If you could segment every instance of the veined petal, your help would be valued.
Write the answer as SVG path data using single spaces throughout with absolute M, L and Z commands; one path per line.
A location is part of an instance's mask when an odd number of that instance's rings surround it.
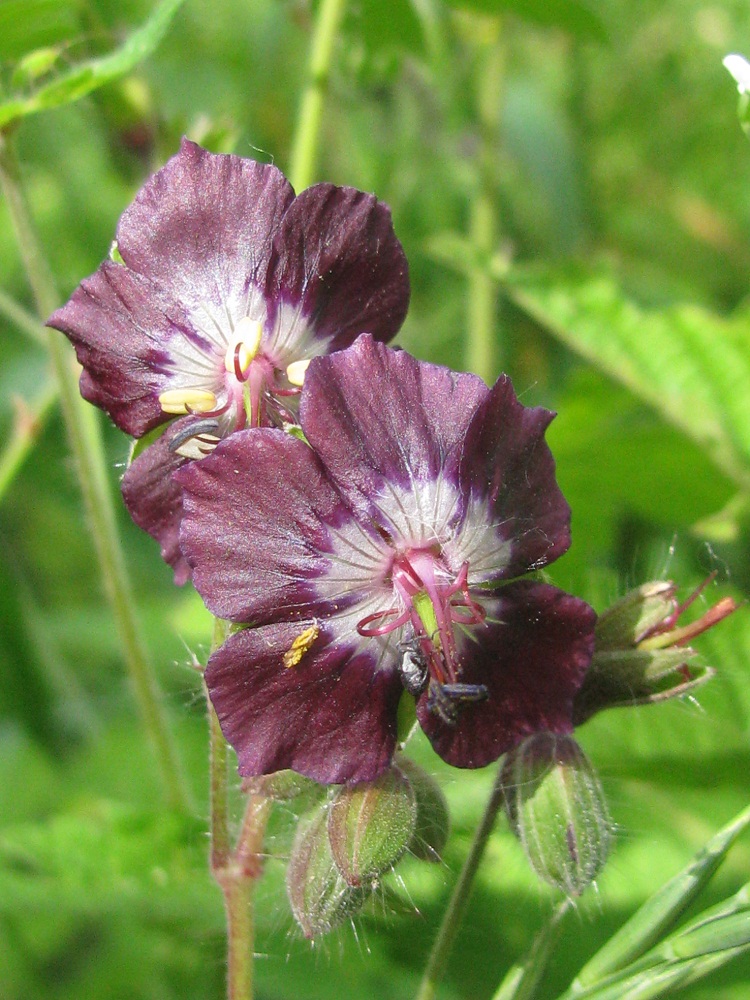
M 369 599 L 377 568 L 363 574 L 357 563 L 346 564 L 352 541 L 341 547 L 340 534 L 349 539 L 348 528 L 362 541 L 362 530 L 328 479 L 315 453 L 303 442 L 280 431 L 258 428 L 232 434 L 209 456 L 180 470 L 175 478 L 184 491 L 181 547 L 194 569 L 194 582 L 210 610 L 220 617 L 234 621 L 258 623 L 330 615 Z M 338 579 L 331 582 L 332 570 Z
M 315 630 L 315 623 L 311 621 L 273 625 L 236 632 L 210 657 L 204 677 L 225 736 L 237 752 L 240 775 L 251 776 L 289 768 L 323 783 L 371 781 L 387 768 L 395 747 L 397 706 L 402 687 L 395 671 L 377 669 L 374 655 L 334 641 L 324 626 L 297 663 L 286 667 L 284 657 L 304 628 Z
M 427 691 L 420 698 L 417 708 L 418 719 L 438 754 L 454 767 L 475 768 L 489 764 L 533 732 L 572 733 L 573 699 L 584 678 L 593 654 L 595 613 L 586 603 L 550 585 L 533 582 L 516 582 L 503 587 L 495 598 L 485 601 L 488 623 L 463 643 L 462 683 L 486 686 L 487 699 L 466 705 L 458 713 L 456 725 L 447 725 L 429 708 Z
M 313 359 L 306 375 L 300 413 L 305 434 L 345 498 L 361 510 L 370 510 L 374 505 L 385 511 L 399 503 L 388 496 L 392 488 L 418 495 L 425 485 L 444 480 L 458 490 L 454 452 L 460 448 L 472 415 L 489 391 L 477 376 L 453 372 L 440 366 L 420 362 L 407 353 L 390 349 L 364 335 L 350 348 L 331 357 Z
M 484 579 L 508 578 L 545 566 L 561 556 L 570 545 L 570 510 L 555 480 L 555 462 L 543 435 L 555 414 L 541 407 L 525 408 L 516 398 L 510 379 L 502 375 L 477 409 L 466 434 L 459 474 L 462 485 L 469 491 L 474 505 L 486 505 L 489 520 L 496 525 L 501 539 L 511 542 L 509 562 L 504 566 L 485 566 Z
M 121 429 L 137 438 L 165 420 L 157 396 L 176 360 L 168 349 L 169 341 L 177 335 L 200 345 L 201 339 L 185 309 L 157 285 L 118 264 L 106 261 L 95 273 L 80 284 L 68 302 L 50 317 L 48 325 L 65 332 L 75 345 L 77 357 L 83 368 L 80 383 L 82 396 L 106 411 Z
M 145 184 L 121 218 L 117 231 L 118 249 L 127 266 L 157 282 L 192 309 L 200 309 L 209 303 L 220 310 L 248 295 L 252 287 L 262 288 L 265 283 L 273 236 L 286 209 L 294 199 L 293 189 L 278 168 L 232 155 L 212 154 L 184 138 L 179 152 Z
M 399 329 L 406 314 L 409 298 L 408 267 L 405 254 L 394 232 L 389 208 L 373 196 L 352 188 L 320 183 L 302 192 L 288 208 L 274 238 L 273 252 L 265 298 L 275 306 L 275 326 L 271 350 L 282 367 L 296 358 L 305 358 L 346 347 L 360 334 L 368 331 L 378 340 L 390 340 Z
M 179 527 L 182 514 L 182 491 L 171 475 L 189 460 L 170 450 L 169 445 L 175 433 L 196 422 L 196 417 L 187 417 L 176 421 L 168 428 L 134 460 L 123 476 L 121 490 L 125 504 L 134 522 L 160 543 L 162 559 L 173 567 L 175 584 L 182 585 L 190 578 L 190 568 L 181 551 L 179 544 Z

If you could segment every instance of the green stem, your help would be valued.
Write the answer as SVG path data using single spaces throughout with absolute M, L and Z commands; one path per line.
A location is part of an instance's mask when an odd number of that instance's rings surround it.
M 255 883 L 251 879 L 227 877 L 221 884 L 223 890 L 227 920 L 228 944 L 227 1000 L 252 1000 L 253 992 L 253 967 L 254 925 L 252 905 L 252 895 Z
M 500 40 L 486 46 L 477 59 L 477 110 L 479 145 L 475 163 L 477 178 L 476 191 L 470 207 L 469 235 L 476 259 L 482 264 L 471 269 L 468 282 L 468 335 L 466 353 L 466 367 L 489 383 L 493 382 L 500 366 L 500 357 L 497 326 L 497 287 L 486 265 L 494 253 L 498 237 L 494 184 L 504 66 L 502 44 Z M 503 27 L 498 19 L 498 36 Z
M 469 853 L 465 861 L 442 921 L 427 964 L 416 1000 L 432 1000 L 445 970 L 454 941 L 466 911 L 474 878 L 483 855 L 499 809 L 503 800 L 503 788 L 501 780 L 502 763 L 479 825 L 476 829 Z
M 23 333 L 45 349 L 47 342 L 46 332 L 38 317 L 29 312 L 4 291 L 0 288 L 0 313 Z
M 242 824 L 235 848 L 231 850 L 228 821 L 228 747 L 221 731 L 217 716 L 207 695 L 209 715 L 210 763 L 210 827 L 211 841 L 210 860 L 212 873 L 223 894 L 227 924 L 227 1000 L 253 1000 L 253 952 L 254 938 L 253 893 L 255 884 L 262 873 L 262 852 L 266 826 L 273 801 L 257 790 L 249 794 Z M 218 648 L 227 636 L 228 623 L 215 618 L 212 651 Z
M 96 413 L 79 395 L 78 372 L 60 334 L 50 329 L 48 333 L 48 345 L 53 368 L 58 382 L 63 413 L 76 463 L 85 506 L 98 557 L 103 583 L 111 608 L 143 721 L 156 752 L 167 799 L 171 808 L 187 812 L 187 797 L 166 717 L 137 623 L 133 598 L 117 531 L 115 513 L 107 475 L 107 463 Z M 22 184 L 17 160 L 6 133 L 0 133 L 0 180 L 39 317 L 43 320 L 58 306 L 58 296 L 53 277 L 40 246 Z
M 302 97 L 290 159 L 289 179 L 298 193 L 315 181 L 318 161 L 324 103 L 328 87 L 335 40 L 346 8 L 346 0 L 322 0 L 312 39 L 308 67 L 307 81 Z
M 466 356 L 466 368 L 483 378 L 487 383 L 493 383 L 497 370 L 496 318 L 497 314 L 497 293 L 496 284 L 485 268 L 472 268 L 468 283 L 468 334 Z M 485 191 L 480 191 L 472 202 L 470 210 L 470 240 L 480 261 L 489 258 L 494 248 L 495 240 L 495 217 L 492 199 Z
M 55 386 L 50 384 L 34 406 L 23 403 L 17 413 L 10 439 L 0 454 L 0 502 L 4 497 L 34 446 L 47 419 L 58 399 L 58 393 Z
M 206 694 L 209 722 L 209 775 L 211 868 L 215 875 L 226 866 L 230 853 L 230 841 L 228 827 L 228 747 L 220 727 L 217 716 L 206 690 Z M 216 650 L 226 638 L 228 626 L 226 622 L 217 618 L 214 622 L 214 632 L 211 651 Z

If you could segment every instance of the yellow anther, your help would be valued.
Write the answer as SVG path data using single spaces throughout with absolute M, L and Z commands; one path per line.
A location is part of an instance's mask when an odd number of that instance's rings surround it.
M 225 370 L 231 374 L 236 374 L 235 360 L 241 373 L 246 373 L 251 363 L 258 353 L 263 333 L 263 325 L 261 321 L 252 319 L 245 316 L 236 326 L 225 357 Z
M 302 359 L 291 363 L 287 366 L 286 373 L 288 379 L 291 384 L 299 387 L 303 386 L 306 372 L 311 359 Z
M 158 397 L 163 412 L 170 414 L 181 415 L 189 413 L 201 413 L 213 411 L 217 406 L 217 399 L 212 391 L 194 388 L 165 390 Z
M 295 667 L 301 660 L 311 647 L 317 638 L 320 632 L 320 628 L 317 624 L 313 624 L 298 635 L 293 641 L 288 651 L 284 653 L 282 660 L 284 667 L 289 668 Z

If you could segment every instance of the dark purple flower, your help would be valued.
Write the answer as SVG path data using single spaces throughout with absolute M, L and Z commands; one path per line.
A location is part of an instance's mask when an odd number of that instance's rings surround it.
M 388 765 L 395 747 L 397 704 L 405 686 L 417 696 L 417 717 L 440 756 L 460 768 L 485 766 L 534 731 L 571 732 L 572 704 L 592 656 L 594 613 L 586 604 L 543 582 L 516 579 L 557 559 L 569 546 L 569 510 L 555 482 L 553 459 L 543 437 L 553 413 L 520 405 L 506 376 L 489 390 L 479 378 L 426 363 L 362 337 L 348 350 L 311 362 L 302 396 L 301 425 L 309 444 L 275 429 L 232 434 L 209 457 L 176 473 L 185 495 L 180 544 L 194 571 L 194 583 L 214 615 L 254 626 L 237 631 L 210 657 L 205 679 L 226 736 L 238 753 L 240 774 L 251 775 L 291 768 L 324 783 L 372 780 Z
M 176 544 L 182 502 L 170 474 L 187 460 L 200 458 L 230 433 L 246 426 L 279 426 L 296 419 L 297 400 L 307 360 L 347 346 L 363 331 L 383 341 L 395 335 L 405 316 L 409 295 L 407 263 L 385 205 L 355 189 L 319 183 L 296 196 L 279 169 L 235 156 L 212 154 L 184 139 L 179 153 L 148 181 L 119 221 L 115 254 L 77 288 L 68 303 L 53 314 L 48 323 L 70 337 L 83 368 L 81 391 L 85 398 L 105 410 L 122 430 L 138 439 L 176 417 L 183 418 L 165 439 L 140 452 L 122 482 L 125 500 L 136 522 L 161 542 L 164 556 L 182 582 L 189 572 Z

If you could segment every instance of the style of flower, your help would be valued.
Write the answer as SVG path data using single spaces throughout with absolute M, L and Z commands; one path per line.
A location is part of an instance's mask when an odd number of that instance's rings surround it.
M 587 604 L 539 580 L 518 578 L 559 558 L 569 545 L 569 509 L 555 481 L 553 458 L 543 437 L 553 413 L 520 405 L 506 376 L 489 389 L 479 378 L 420 361 L 363 336 L 348 350 L 310 362 L 299 413 L 306 442 L 274 428 L 240 432 L 223 441 L 211 455 L 175 474 L 184 492 L 181 546 L 193 569 L 194 583 L 214 615 L 252 627 L 237 629 L 210 658 L 204 678 L 225 734 L 238 753 L 240 774 L 248 776 L 290 768 L 326 784 L 372 780 L 388 766 L 395 748 L 397 707 L 405 686 L 415 694 L 417 719 L 439 754 L 452 765 L 483 767 L 533 732 L 569 733 L 572 729 L 572 705 L 593 653 L 595 615 Z
M 278 168 L 231 155 L 215 155 L 184 139 L 180 151 L 145 184 L 119 222 L 113 256 L 75 290 L 69 302 L 50 317 L 48 324 L 70 337 L 82 366 L 81 391 L 85 398 L 105 410 L 122 430 L 138 439 L 150 434 L 123 479 L 123 496 L 134 520 L 161 543 L 163 557 L 174 567 L 177 583 L 190 574 L 177 544 L 182 499 L 170 475 L 188 461 L 201 458 L 232 432 L 250 426 L 282 426 L 297 419 L 298 396 L 309 359 L 348 346 L 363 331 L 382 341 L 395 335 L 405 316 L 409 298 L 408 267 L 387 207 L 371 195 L 349 188 L 320 183 L 297 195 Z

